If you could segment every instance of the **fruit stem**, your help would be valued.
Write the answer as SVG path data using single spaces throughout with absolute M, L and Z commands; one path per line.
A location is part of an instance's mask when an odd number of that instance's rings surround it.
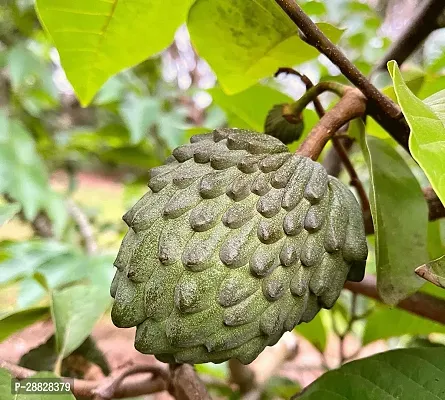
M 283 117 L 287 119 L 290 123 L 293 120 L 299 120 L 301 114 L 306 107 L 312 102 L 321 94 L 327 91 L 334 93 L 341 97 L 344 96 L 348 87 L 339 83 L 335 82 L 328 81 L 320 82 L 306 91 L 300 99 L 295 102 L 291 104 L 285 105 L 283 108 Z

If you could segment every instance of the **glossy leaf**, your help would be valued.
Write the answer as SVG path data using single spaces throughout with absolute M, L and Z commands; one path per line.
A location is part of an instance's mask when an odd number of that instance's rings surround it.
M 212 97 L 214 102 L 219 106 L 227 113 L 230 126 L 241 128 L 250 129 L 259 132 L 263 132 L 264 128 L 264 123 L 268 112 L 274 105 L 279 104 L 292 102 L 292 99 L 276 90 L 269 87 L 258 84 L 239 93 L 232 95 L 228 95 L 220 88 L 213 88 L 208 91 Z M 239 123 L 234 125 L 231 121 L 234 116 Z
M 374 341 L 384 339 L 406 335 L 428 335 L 431 333 L 445 333 L 445 326 L 425 318 L 421 317 L 400 309 L 383 306 L 377 306 L 367 319 L 363 335 L 363 344 L 365 345 Z
M 162 50 L 170 44 L 179 25 L 184 22 L 192 0 L 167 0 L 163 1 L 151 0 L 118 0 L 95 1 L 84 0 L 73 2 L 69 0 L 37 0 L 36 4 L 39 18 L 51 36 L 59 52 L 64 70 L 82 104 L 87 105 L 102 85 L 113 75 L 123 69 L 134 65 Z
M 302 394 L 293 398 L 300 400 L 338 400 L 342 399 L 387 400 L 399 399 L 408 400 L 435 400 L 444 398 L 445 390 L 445 348 L 412 348 L 389 351 L 366 358 L 348 363 L 336 370 L 329 371 L 305 389 Z
M 51 312 L 55 328 L 56 342 L 60 361 L 73 352 L 88 337 L 92 330 L 94 325 L 111 303 L 111 299 L 108 292 L 97 286 L 93 285 L 75 285 L 59 291 L 53 291 L 52 296 Z
M 319 55 L 318 51 L 301 40 L 298 35 L 298 31 L 294 24 L 275 2 L 269 0 L 241 1 L 231 2 L 224 0 L 197 0 L 191 8 L 187 24 L 192 42 L 200 56 L 206 60 L 215 72 L 222 88 L 228 94 L 238 93 L 253 85 L 260 79 L 274 74 L 279 67 L 299 64 L 315 58 Z M 335 42 L 339 39 L 343 31 L 328 24 L 322 23 L 318 25 L 330 39 Z
M 33 308 L 23 309 L 9 313 L 0 317 L 0 341 L 2 341 L 14 333 L 21 330 L 37 321 L 45 318 L 49 316 L 49 307 L 35 307 Z
M 417 275 L 439 287 L 445 288 L 445 255 L 439 258 L 429 262 L 423 265 L 418 267 L 415 271 Z
M 428 210 L 420 185 L 411 171 L 397 151 L 383 140 L 362 134 L 360 138 L 361 146 L 369 170 L 371 183 L 370 196 L 371 210 L 375 228 L 376 246 L 376 262 L 378 290 L 381 297 L 387 304 L 395 304 L 418 289 L 424 283 L 414 274 L 414 269 L 428 260 L 427 245 L 428 241 L 427 236 Z
M 14 203 L 10 204 L 0 205 L 0 227 L 5 224 L 15 216 L 20 210 L 20 205 L 16 203 Z
M 400 105 L 407 121 L 411 129 L 411 133 L 409 139 L 409 147 L 414 158 L 419 164 L 424 171 L 436 193 L 443 204 L 445 204 L 445 127 L 444 123 L 445 119 L 445 92 L 439 92 L 423 102 L 412 93 L 406 85 L 402 78 L 400 71 L 395 62 L 391 61 L 387 65 L 394 82 L 394 88 Z

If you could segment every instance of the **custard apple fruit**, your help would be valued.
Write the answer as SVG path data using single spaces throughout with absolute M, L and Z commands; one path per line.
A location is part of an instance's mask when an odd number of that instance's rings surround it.
M 331 308 L 338 298 L 346 279 L 359 281 L 363 278 L 367 249 L 361 209 L 351 191 L 337 179 L 328 175 L 322 165 L 306 157 L 290 153 L 281 141 L 271 136 L 237 129 L 218 129 L 213 132 L 192 137 L 189 144 L 176 148 L 165 164 L 151 170 L 148 191 L 123 218 L 129 227 L 114 264 L 117 270 L 110 289 L 114 300 L 111 317 L 117 327 L 137 327 L 134 347 L 143 353 L 154 354 L 160 361 L 184 363 L 222 362 L 233 357 L 244 363 L 252 362 L 265 347 L 276 343 L 285 331 L 291 331 L 298 323 L 311 321 L 321 308 Z

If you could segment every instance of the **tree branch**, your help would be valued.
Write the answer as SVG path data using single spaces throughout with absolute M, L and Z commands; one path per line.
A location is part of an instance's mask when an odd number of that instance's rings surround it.
M 338 67 L 345 77 L 349 79 L 368 99 L 368 107 L 367 112 L 386 130 L 409 152 L 408 142 L 409 132 L 409 128 L 404 119 L 400 109 L 395 103 L 376 88 L 322 32 L 303 11 L 294 0 L 275 0 L 297 26 L 305 36 L 306 42 L 316 48 Z
M 163 391 L 167 389 L 167 383 L 160 377 L 152 379 L 149 379 L 145 376 L 141 378 L 121 381 L 118 386 L 114 389 L 113 398 L 121 398 L 134 397 Z M 61 379 L 66 381 L 73 382 L 73 393 L 78 396 L 92 397 L 96 395 L 96 390 L 107 381 L 109 382 L 111 378 L 107 378 L 105 380 L 94 381 L 66 378 L 62 377 Z M 6 361 L 0 359 L 0 368 L 5 368 L 15 377 L 21 379 L 27 378 L 36 374 L 36 371 L 21 367 Z M 118 378 L 121 374 L 125 374 L 125 370 L 117 373 Z M 128 369 L 135 369 L 136 366 L 133 366 Z M 140 373 L 141 371 L 136 368 L 136 372 Z
M 333 108 L 321 118 L 317 125 L 312 130 L 306 139 L 297 150 L 297 154 L 303 155 L 316 160 L 329 139 L 345 124 L 353 119 L 364 115 L 366 108 L 366 99 L 358 89 L 347 88 L 345 94 Z
M 397 304 L 397 307 L 439 323 L 445 324 L 445 300 L 421 292 L 417 292 Z M 382 302 L 377 290 L 375 276 L 367 275 L 360 283 L 347 281 L 344 287 L 354 293 L 361 294 L 376 300 Z
M 400 65 L 404 62 L 433 31 L 440 28 L 439 17 L 445 8 L 445 2 L 442 0 L 425 0 L 420 3 L 420 8 L 418 12 L 413 18 L 409 24 L 397 40 L 393 43 L 379 63 L 373 68 L 373 72 L 381 70 L 386 70 L 388 61 L 394 60 Z
M 177 400 L 212 400 L 205 386 L 196 373 L 192 365 L 186 364 L 170 364 L 170 370 L 171 380 L 169 391 L 175 398 Z

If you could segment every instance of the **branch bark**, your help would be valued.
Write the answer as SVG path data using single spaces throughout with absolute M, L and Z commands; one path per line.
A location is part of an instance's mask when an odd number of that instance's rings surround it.
M 445 324 L 445 300 L 421 292 L 417 292 L 397 304 L 397 307 L 439 323 Z M 354 293 L 361 294 L 376 300 L 382 302 L 377 290 L 375 277 L 368 275 L 360 282 L 346 282 L 344 287 Z
M 353 119 L 363 116 L 366 109 L 366 99 L 358 89 L 348 88 L 345 94 L 333 108 L 321 118 L 317 125 L 312 130 L 306 139 L 297 150 L 297 154 L 312 158 L 313 160 L 317 159 L 329 139 L 344 125 Z
M 420 5 L 420 9 L 400 36 L 391 46 L 388 51 L 377 65 L 374 67 L 373 72 L 386 69 L 388 61 L 394 60 L 400 65 L 405 61 L 433 31 L 440 28 L 439 18 L 442 12 L 445 8 L 445 2 L 442 0 L 424 0 Z
M 326 37 L 312 20 L 308 17 L 294 0 L 275 0 L 297 26 L 305 36 L 305 40 L 323 54 L 340 69 L 344 76 L 350 80 L 368 99 L 368 105 L 367 112 L 386 130 L 409 152 L 408 142 L 409 132 L 409 128 L 404 119 L 400 109 L 394 102 L 377 89 L 339 49 Z

